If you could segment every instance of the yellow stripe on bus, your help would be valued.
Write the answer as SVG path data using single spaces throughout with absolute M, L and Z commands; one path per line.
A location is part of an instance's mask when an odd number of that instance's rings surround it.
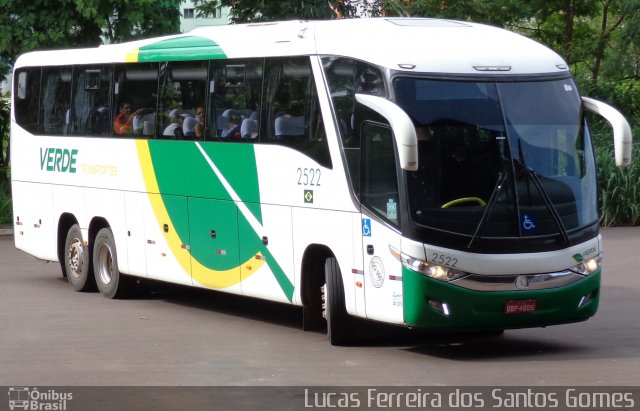
M 136 145 L 147 192 L 157 221 L 169 221 L 169 231 L 163 233 L 172 253 L 185 271 L 191 273 L 192 279 L 207 287 L 216 288 L 226 288 L 238 284 L 241 280 L 245 280 L 260 269 L 266 263 L 259 252 L 257 256 L 252 256 L 249 260 L 232 269 L 220 271 L 208 268 L 192 257 L 189 251 L 185 248 L 175 229 L 160 195 L 153 195 L 153 193 L 160 193 L 155 174 L 147 141 L 137 140 Z
M 139 49 L 135 49 L 133 50 L 128 52 L 125 57 L 125 62 L 129 63 L 133 63 L 138 62 L 139 56 Z

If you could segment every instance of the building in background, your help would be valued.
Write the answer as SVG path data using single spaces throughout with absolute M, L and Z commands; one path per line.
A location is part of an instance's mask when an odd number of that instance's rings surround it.
M 198 15 L 194 2 L 190 0 L 184 0 L 180 2 L 180 11 L 181 15 L 180 22 L 180 32 L 188 32 L 198 27 L 216 25 L 225 25 L 230 23 L 229 15 L 230 7 L 219 7 L 216 11 L 215 15 L 210 15 L 205 18 L 196 16 Z

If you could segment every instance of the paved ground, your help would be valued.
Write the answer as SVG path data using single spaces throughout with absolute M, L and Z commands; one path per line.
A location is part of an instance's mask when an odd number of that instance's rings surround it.
M 61 275 L 58 264 L 38 261 L 14 248 L 11 236 L 0 236 L 0 385 L 167 385 L 171 386 L 192 385 L 409 385 L 432 386 L 507 385 L 537 386 L 556 385 L 640 385 L 640 279 L 637 268 L 640 246 L 640 228 L 604 229 L 605 255 L 601 307 L 596 317 L 582 323 L 538 329 L 507 331 L 503 337 L 477 338 L 451 338 L 411 335 L 395 330 L 377 330 L 373 337 L 354 347 L 331 347 L 323 333 L 302 332 L 300 309 L 216 293 L 177 288 L 146 288 L 137 298 L 128 300 L 106 300 L 96 293 L 74 293 Z

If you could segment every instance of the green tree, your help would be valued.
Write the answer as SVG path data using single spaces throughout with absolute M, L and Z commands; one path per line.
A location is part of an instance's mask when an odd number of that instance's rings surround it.
M 105 37 L 110 42 L 118 42 L 164 34 L 177 33 L 179 29 L 179 9 L 180 0 L 140 0 L 136 1 L 122 0 L 33 0 L 29 1 L 13 0 L 0 0 L 0 78 L 4 77 L 10 70 L 18 55 L 24 52 L 40 49 L 62 48 L 96 46 L 102 43 Z M 0 110 L 0 183 L 8 178 L 8 152 L 7 135 L 9 127 L 8 110 L 4 103 Z
M 127 0 L 33 0 L 29 1 L 13 0 L 2 0 L 0 4 L 0 75 L 6 74 L 18 55 L 24 52 L 39 49 L 44 49 L 93 46 L 102 44 L 104 35 L 111 43 L 163 34 L 177 33 L 179 29 L 179 0 L 139 0 L 134 2 Z
M 398 14 L 399 5 L 410 15 L 436 17 L 474 21 L 503 27 L 521 33 L 553 48 L 568 62 L 584 93 L 605 99 L 619 106 L 632 121 L 637 124 L 640 116 L 638 86 L 640 78 L 640 0 L 404 0 L 385 3 L 386 14 Z
M 8 167 L 10 159 L 9 140 L 9 127 L 10 121 L 9 116 L 10 112 L 10 108 L 8 99 L 0 98 L 0 189 L 2 188 L 4 183 L 8 182 Z
M 196 9 L 199 17 L 213 13 L 220 6 L 230 7 L 231 22 L 236 23 L 298 19 L 324 19 L 353 17 L 363 14 L 378 16 L 382 11 L 382 1 L 376 1 L 371 2 L 350 0 L 282 0 L 278 1 L 254 0 L 196 0 Z

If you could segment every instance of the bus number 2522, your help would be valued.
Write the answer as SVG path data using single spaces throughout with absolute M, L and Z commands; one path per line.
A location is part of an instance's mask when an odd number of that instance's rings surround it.
M 456 267 L 458 260 L 457 258 L 437 253 L 433 253 L 431 257 L 431 261 L 435 263 L 445 265 L 451 267 Z
M 298 185 L 311 186 L 320 186 L 321 170 L 318 168 L 297 168 L 298 180 Z

